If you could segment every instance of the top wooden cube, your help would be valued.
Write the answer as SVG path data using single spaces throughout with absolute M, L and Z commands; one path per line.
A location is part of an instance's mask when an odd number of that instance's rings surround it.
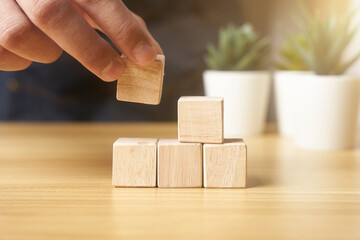
M 158 55 L 154 62 L 147 66 L 142 66 L 132 62 L 132 61 L 125 57 L 123 57 L 123 61 L 125 66 L 124 71 L 121 76 L 118 80 L 117 85 L 117 100 L 132 102 L 156 105 L 160 103 L 162 94 L 163 79 L 164 73 L 165 55 Z
M 187 142 L 210 143 L 223 143 L 224 139 L 223 132 L 223 98 L 219 97 L 181 97 L 178 101 L 178 138 L 180 142 Z

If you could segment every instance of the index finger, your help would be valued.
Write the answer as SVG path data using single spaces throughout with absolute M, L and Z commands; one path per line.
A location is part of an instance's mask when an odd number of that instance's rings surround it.
M 96 24 L 111 40 L 117 48 L 133 61 L 140 64 L 147 64 L 155 59 L 158 51 L 157 52 L 158 47 L 156 42 L 146 28 L 142 24 L 124 4 L 121 0 L 74 0 L 75 3 L 79 5 Z
M 108 81 L 116 80 L 121 74 L 123 69 L 122 61 L 120 55 L 102 38 L 95 31 L 79 14 L 68 0 L 39 0 L 35 1 L 21 0 L 17 0 L 22 9 L 33 23 L 46 34 L 63 49 L 75 58 L 87 68 L 103 80 Z

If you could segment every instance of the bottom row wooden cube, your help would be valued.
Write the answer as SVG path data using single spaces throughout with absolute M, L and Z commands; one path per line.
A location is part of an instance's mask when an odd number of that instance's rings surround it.
M 158 139 L 144 138 L 119 138 L 113 145 L 113 162 L 112 183 L 114 186 L 125 187 L 156 187 L 156 172 L 157 150 L 157 145 Z
M 120 138 L 114 143 L 113 150 L 113 185 L 121 187 L 156 187 L 156 179 L 159 187 L 194 187 L 221 188 L 239 188 L 246 187 L 246 146 L 242 139 L 229 140 L 225 140 L 224 144 L 181 143 L 175 139 L 150 139 Z
M 209 188 L 241 188 L 246 187 L 247 173 L 247 147 L 242 139 L 226 139 L 223 144 L 204 144 L 204 187 Z
M 202 187 L 203 178 L 202 175 L 202 144 L 198 143 L 181 143 L 176 139 L 160 139 L 158 143 L 158 187 Z

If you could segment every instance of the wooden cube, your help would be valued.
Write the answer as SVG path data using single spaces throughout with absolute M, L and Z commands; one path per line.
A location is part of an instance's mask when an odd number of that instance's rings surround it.
M 222 143 L 224 139 L 223 110 L 223 98 L 219 97 L 181 97 L 178 101 L 178 138 L 180 142 L 188 142 L 211 143 Z
M 198 143 L 181 143 L 176 139 L 160 139 L 158 143 L 158 187 L 182 187 L 184 188 L 189 187 L 202 187 L 202 144 Z
M 157 139 L 137 138 L 119 138 L 113 145 L 113 162 L 112 183 L 114 186 L 129 187 L 156 187 L 156 171 L 157 149 Z
M 124 71 L 120 77 L 117 82 L 117 100 L 140 103 L 155 105 L 159 104 L 161 99 L 164 71 L 165 58 L 164 55 L 158 55 L 154 62 L 147 66 L 142 66 L 134 63 L 126 57 L 123 57 L 123 61 L 125 66 Z
M 242 188 L 246 187 L 247 177 L 247 149 L 246 145 L 242 139 L 235 139 L 231 140 L 225 140 L 224 144 L 204 144 L 203 148 L 204 156 L 204 187 L 211 188 Z

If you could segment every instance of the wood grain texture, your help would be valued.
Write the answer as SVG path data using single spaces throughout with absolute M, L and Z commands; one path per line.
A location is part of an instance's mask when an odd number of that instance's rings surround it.
M 160 103 L 162 94 L 162 89 L 164 73 L 164 69 L 165 59 L 164 55 L 158 55 L 156 60 L 147 66 L 142 66 L 134 63 L 126 57 L 123 57 L 123 61 L 125 66 L 124 71 L 120 77 L 117 82 L 117 100 L 124 101 L 156 105 Z
M 203 150 L 204 154 L 204 187 L 211 188 L 242 188 L 246 187 L 247 173 L 247 149 L 246 145 L 242 139 L 226 139 L 223 144 L 204 144 Z
M 180 187 L 184 188 L 189 187 L 202 187 L 202 144 L 198 143 L 181 143 L 176 139 L 160 139 L 158 143 L 158 187 Z
M 204 239 L 211 240 L 266 239 L 287 240 L 291 239 L 332 240 L 360 240 L 360 140 L 356 149 L 336 152 L 315 152 L 299 150 L 288 139 L 279 137 L 274 131 L 264 135 L 245 138 L 248 149 L 248 185 L 246 189 L 207 189 L 201 188 L 179 189 L 155 188 L 114 188 L 111 183 L 112 175 L 112 143 L 120 137 L 177 138 L 177 123 L 107 123 L 103 124 L 85 123 L 68 124 L 54 123 L 49 124 L 37 123 L 0 123 L 0 240 L 45 240 L 82 239 L 91 240 L 146 239 L 150 240 L 175 239 Z
M 178 101 L 178 138 L 180 142 L 188 142 L 211 143 L 222 143 L 224 139 L 223 112 L 223 98 L 217 97 L 181 97 Z
M 112 185 L 119 187 L 156 187 L 156 169 L 157 147 L 157 139 L 147 138 L 119 138 L 113 145 L 113 164 Z

